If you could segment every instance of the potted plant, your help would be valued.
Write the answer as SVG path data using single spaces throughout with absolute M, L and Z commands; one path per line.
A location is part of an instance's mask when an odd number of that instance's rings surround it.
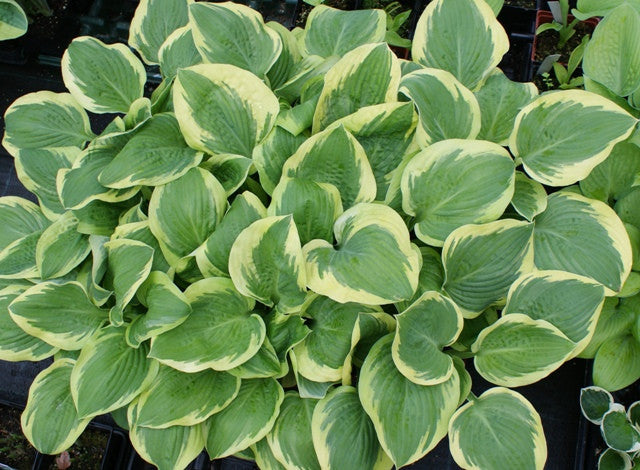
M 130 28 L 129 48 L 88 37 L 74 39 L 62 58 L 62 74 L 69 93 L 37 92 L 18 99 L 6 112 L 3 146 L 13 155 L 21 181 L 38 197 L 39 206 L 17 197 L 0 198 L 0 219 L 7 230 L 0 241 L 0 313 L 7 328 L 0 345 L 0 359 L 35 360 L 53 356 L 54 362 L 33 381 L 21 423 L 26 436 L 42 453 L 57 454 L 70 446 L 96 415 L 111 413 L 125 426 L 139 455 L 160 468 L 184 468 L 205 448 L 211 459 L 234 455 L 254 459 L 261 468 L 399 468 L 421 459 L 447 435 L 452 457 L 462 468 L 543 468 L 547 455 L 542 420 L 530 402 L 513 388 L 538 382 L 584 351 L 592 340 L 605 299 L 623 291 L 634 261 L 632 242 L 618 214 L 604 202 L 585 196 L 577 185 L 612 154 L 617 144 L 633 145 L 638 119 L 633 100 L 624 107 L 594 91 L 571 90 L 539 95 L 534 85 L 512 82 L 496 67 L 508 48 L 508 38 L 490 6 L 481 0 L 437 0 L 429 4 L 417 23 L 410 61 L 398 59 L 385 44 L 386 16 L 383 10 L 339 11 L 321 4 L 310 13 L 305 29 L 290 31 L 240 4 L 177 1 L 141 2 Z M 597 59 L 605 47 L 595 37 L 585 54 L 585 73 L 622 97 L 640 79 L 628 68 L 622 86 L 617 65 Z M 160 65 L 163 81 L 148 98 L 143 95 L 146 75 L 143 62 Z M 86 112 L 118 115 L 95 135 Z M 473 369 L 493 386 L 477 397 L 468 369 Z

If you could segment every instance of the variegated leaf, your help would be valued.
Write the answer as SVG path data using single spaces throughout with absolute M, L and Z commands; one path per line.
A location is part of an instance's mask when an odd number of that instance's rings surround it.
M 249 360 L 259 349 L 265 337 L 265 325 L 260 316 L 252 312 L 255 302 L 251 299 L 243 296 L 237 292 L 229 278 L 208 278 L 191 284 L 185 291 L 185 295 L 191 306 L 192 312 L 182 324 L 166 332 L 152 338 L 149 356 L 169 366 L 185 372 L 196 372 L 211 368 L 215 370 L 229 370 Z
M 142 0 L 138 5 L 130 25 L 128 43 L 131 47 L 135 48 L 147 64 L 159 64 L 159 50 L 167 38 L 177 29 L 186 25 L 189 21 L 188 12 L 188 5 L 191 0 Z
M 628 142 L 623 142 L 616 144 L 607 158 L 593 169 L 586 178 L 580 181 L 580 188 L 583 194 L 590 198 L 597 199 L 609 204 L 613 203 L 613 201 L 621 198 L 634 184 L 638 174 L 640 174 L 640 147 Z
M 169 80 L 175 77 L 179 69 L 188 67 L 202 63 L 202 58 L 194 43 L 193 34 L 192 30 L 188 25 L 177 29 L 168 36 L 158 51 L 158 59 L 163 76 Z
M 417 238 L 433 246 L 441 246 L 452 231 L 466 224 L 491 222 L 500 216 L 511 201 L 514 189 L 515 166 L 507 151 L 498 145 L 487 141 L 480 141 L 452 139 L 435 143 L 413 157 L 403 171 L 401 185 L 404 212 L 415 217 L 416 224 L 414 228 Z
M 337 243 L 336 247 L 324 240 L 314 240 L 306 244 L 303 249 L 307 262 L 307 281 L 309 288 L 338 302 L 352 301 L 361 303 L 378 305 L 405 300 L 413 296 L 418 284 L 420 254 L 416 247 L 410 243 L 409 233 L 400 216 L 392 209 L 383 205 L 362 203 L 354 206 L 337 219 L 334 225 L 334 231 Z
M 153 248 L 139 241 L 124 239 L 116 239 L 105 244 L 108 252 L 108 265 L 113 281 L 113 289 L 116 300 L 116 304 L 111 309 L 109 313 L 110 322 L 115 326 L 120 326 L 123 322 L 123 310 L 133 298 L 137 290 L 150 274 L 153 260 Z
M 529 221 L 533 221 L 534 217 L 544 211 L 547 206 L 547 194 L 543 185 L 534 180 L 530 179 L 522 172 L 516 171 L 515 178 L 515 185 L 513 197 L 511 203 L 516 212 Z
M 213 415 L 208 419 L 207 424 L 209 429 L 206 447 L 209 456 L 214 459 L 230 455 L 242 450 L 259 441 L 271 430 L 279 414 L 284 397 L 284 392 L 280 384 L 274 378 L 267 378 L 243 381 L 237 394 L 233 401 L 221 411 Z
M 316 182 L 332 184 L 340 191 L 343 207 L 348 208 L 359 202 L 369 202 L 375 200 L 376 190 L 375 178 L 364 150 L 355 138 L 341 124 L 314 135 L 305 141 L 291 157 L 285 163 L 281 174 L 286 177 L 295 177 L 308 179 Z
M 429 452 L 447 434 L 447 425 L 457 406 L 460 387 L 460 378 L 455 370 L 448 380 L 440 384 L 427 386 L 416 384 L 410 381 L 399 372 L 393 362 L 391 348 L 394 335 L 390 334 L 380 339 L 370 351 L 362 367 L 358 387 L 360 402 L 373 423 L 381 446 L 398 468 L 416 461 Z
M 304 52 L 308 55 L 317 55 L 323 57 L 337 56 L 342 57 L 348 52 L 364 44 L 384 42 L 386 27 L 386 16 L 383 10 L 367 10 L 343 11 L 323 5 L 319 5 L 311 11 L 307 19 L 304 38 Z
M 136 426 L 148 428 L 163 429 L 173 426 L 193 426 L 206 420 L 209 416 L 222 410 L 236 397 L 240 388 L 240 380 L 225 372 L 206 370 L 195 373 L 185 373 L 161 364 L 157 375 L 148 387 L 139 395 L 134 406 L 128 407 L 131 412 L 131 421 Z
M 397 368 L 406 378 L 417 384 L 424 385 L 433 385 L 444 382 L 449 379 L 454 372 L 453 358 L 442 351 L 444 347 L 453 344 L 462 330 L 463 324 L 463 317 L 455 303 L 437 292 L 430 291 L 424 293 L 420 298 L 403 312 L 396 316 L 396 331 L 392 347 L 392 357 Z
M 203 449 L 206 437 L 206 427 L 201 424 L 193 426 L 175 426 L 164 429 L 157 429 L 135 426 L 131 428 L 129 434 L 132 444 L 137 452 L 147 461 L 157 466 L 159 470 L 166 470 L 183 469 L 200 454 Z
M 591 279 L 562 271 L 535 271 L 516 280 L 510 289 L 506 304 L 503 310 L 502 315 L 517 313 L 524 314 L 535 320 L 546 320 L 565 334 L 575 345 L 573 355 L 578 354 L 589 342 L 593 334 L 604 300 L 604 288 Z
M 194 3 L 189 6 L 190 22 L 193 33 L 194 42 L 205 62 L 214 63 L 229 64 L 251 72 L 256 76 L 262 78 L 276 61 L 282 49 L 282 42 L 279 35 L 265 25 L 262 16 L 256 11 L 247 6 L 230 2 L 221 3 Z
M 2 143 L 9 153 L 15 157 L 19 150 L 32 149 L 71 147 L 80 147 L 93 136 L 87 114 L 73 97 L 67 93 L 55 93 L 48 91 L 41 91 L 22 96 L 12 103 L 7 109 L 4 116 L 5 122 L 5 131 Z
M 514 129 L 509 141 L 509 147 L 513 155 L 521 160 L 527 174 L 537 181 L 550 186 L 566 186 L 585 178 L 591 170 L 607 157 L 615 145 L 629 136 L 637 123 L 636 119 L 614 103 L 594 93 L 581 90 L 567 90 L 540 96 L 522 109 L 516 118 Z
M 481 332 L 472 347 L 474 354 L 474 364 L 480 375 L 490 382 L 499 385 L 513 387 L 531 384 L 547 376 L 570 358 L 575 348 L 573 342 L 559 329 L 546 320 L 534 319 L 518 312 L 504 316 Z
M 149 349 L 147 344 L 143 344 L 137 349 L 130 348 L 126 343 L 124 336 L 125 328 L 106 327 L 96 337 L 83 348 L 71 372 L 71 394 L 79 415 L 84 418 L 91 417 L 121 408 L 129 403 L 138 395 L 147 388 L 157 374 L 159 364 L 155 361 L 147 358 Z
M 74 365 L 74 361 L 70 359 L 62 359 L 55 362 L 36 376 L 30 388 L 26 406 L 21 418 L 22 429 L 29 442 L 40 452 L 47 454 L 57 454 L 69 448 L 82 433 L 89 423 L 90 418 L 81 416 L 76 409 L 71 397 L 70 378 Z M 55 409 L 55 414 L 50 413 Z
M 95 38 L 87 36 L 83 36 L 74 39 L 63 55 L 61 64 L 63 81 L 73 97 L 86 109 L 95 113 L 112 113 L 117 112 L 126 113 L 133 102 L 143 96 L 143 88 L 146 81 L 146 73 L 143 65 L 128 47 L 120 43 L 108 45 Z
M 153 192 L 149 204 L 149 226 L 153 234 L 159 241 L 164 255 L 172 266 L 176 266 L 180 258 L 190 255 L 212 234 L 215 228 L 222 218 L 226 209 L 226 193 L 223 187 L 213 175 L 205 170 L 198 168 L 193 168 L 181 177 L 165 185 L 156 187 Z M 185 201 L 185 194 L 189 194 L 189 198 Z
M 287 468 L 299 470 L 320 470 L 320 468 L 312 440 L 312 415 L 319 400 L 301 397 L 294 391 L 285 394 L 279 414 L 271 431 L 267 436 L 267 441 L 275 457 Z
M 420 119 L 416 137 L 418 145 L 423 148 L 435 142 L 447 139 L 474 139 L 478 134 L 481 128 L 481 116 L 479 104 L 473 93 L 462 84 L 450 72 L 433 68 L 424 68 L 404 76 L 401 81 L 399 91 L 413 101 L 417 109 Z
M 279 109 L 278 100 L 268 87 L 256 76 L 233 65 L 221 64 L 201 64 L 178 70 L 173 92 L 173 103 L 182 134 L 190 147 L 209 153 L 228 153 L 251 157 L 254 148 L 269 132 L 274 125 Z M 200 4 L 193 7 L 210 8 L 215 4 Z
M 2 0 L 0 3 L 0 40 L 7 40 L 19 37 L 26 33 L 28 25 L 28 18 L 21 6 L 15 0 Z
M 412 53 L 413 60 L 425 66 L 445 70 L 453 74 L 463 85 L 472 90 L 478 87 L 482 81 L 498 64 L 509 47 L 509 41 L 506 33 L 496 18 L 490 6 L 483 1 L 455 0 L 436 0 L 428 5 L 418 21 L 414 35 Z
M 93 305 L 82 286 L 76 282 L 59 283 L 55 281 L 38 283 L 13 300 L 9 307 L 9 311 L 13 320 L 26 332 L 58 348 L 69 350 L 81 349 L 90 341 L 92 336 L 108 321 L 107 312 Z
M 500 387 L 490 389 L 477 398 L 472 399 L 455 413 L 449 424 L 449 440 L 451 453 L 457 464 L 466 469 L 476 469 L 497 470 L 505 468 L 537 470 L 543 470 L 547 456 L 547 447 L 540 417 L 529 401 L 517 392 Z
M 186 320 L 191 311 L 189 303 L 185 296 L 166 274 L 159 271 L 151 272 L 137 292 L 137 297 L 148 310 L 142 315 L 135 317 L 127 327 L 126 334 L 126 342 L 136 349 L 143 341 L 176 327 Z
M 254 149 L 252 157 L 254 165 L 257 169 L 262 187 L 268 194 L 272 194 L 273 190 L 280 180 L 284 163 L 297 151 L 301 144 L 307 140 L 306 136 L 302 135 L 294 135 L 279 126 L 275 126 L 266 138 L 258 145 Z
M 313 120 L 313 133 L 319 132 L 335 121 L 351 114 L 363 107 L 389 102 L 396 100 L 400 78 L 400 68 L 395 56 L 385 43 L 363 45 L 345 54 L 324 76 L 324 85 L 317 104 Z
M 40 278 L 44 280 L 61 277 L 67 274 L 83 261 L 91 250 L 87 236 L 77 231 L 79 220 L 70 212 L 66 212 L 54 221 L 42 234 L 38 240 L 36 247 L 36 262 L 40 274 Z
M 606 295 L 610 295 L 620 290 L 631 269 L 632 259 L 631 245 L 624 226 L 612 209 L 602 202 L 593 200 L 562 190 L 549 196 L 547 209 L 535 218 L 534 242 L 535 264 L 538 269 L 551 269 L 562 270 L 589 277 L 604 285 Z
M 506 219 L 481 225 L 467 225 L 453 231 L 445 241 L 442 253 L 442 259 L 445 271 L 444 290 L 461 309 L 465 318 L 474 318 L 492 304 L 505 298 L 511 284 L 522 274 L 533 270 L 533 224 L 511 219 Z

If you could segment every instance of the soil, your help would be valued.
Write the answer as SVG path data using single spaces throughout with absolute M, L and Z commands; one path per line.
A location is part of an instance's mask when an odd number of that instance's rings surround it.
M 30 470 L 36 458 L 36 451 L 24 436 L 21 429 L 20 418 L 22 410 L 0 404 L 0 463 L 7 465 L 18 470 Z M 100 470 L 104 452 L 107 447 L 109 439 L 109 433 L 100 429 L 88 428 L 68 451 L 70 457 L 71 469 L 88 470 Z M 45 468 L 52 470 L 58 470 L 54 456 L 42 456 L 48 464 Z
M 505 0 L 504 3 L 506 5 L 515 6 L 530 9 L 536 9 L 536 1 L 534 0 Z
M 29 443 L 22 433 L 20 421 L 21 410 L 11 407 L 0 405 L 0 462 L 18 470 L 30 470 L 35 458 L 35 451 Z
M 566 64 L 572 51 L 579 45 L 584 37 L 592 33 L 594 29 L 594 25 L 583 22 L 579 22 L 575 28 L 576 32 L 567 42 L 562 49 L 558 49 L 558 32 L 551 30 L 546 31 L 536 37 L 534 61 L 541 62 L 546 57 L 551 54 L 555 54 L 560 53 L 561 55 L 559 62 Z

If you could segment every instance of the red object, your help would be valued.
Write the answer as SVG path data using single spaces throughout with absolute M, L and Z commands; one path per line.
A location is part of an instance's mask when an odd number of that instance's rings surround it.
M 543 24 L 553 22 L 554 18 L 550 11 L 546 10 L 538 10 L 536 15 L 536 19 L 535 30 L 537 31 L 538 27 Z M 592 27 L 593 31 L 600 21 L 599 18 L 590 18 L 581 22 Z M 531 61 L 534 62 L 537 48 L 538 35 L 535 35 L 534 37 L 531 56 Z M 575 16 L 568 14 L 568 21 L 569 23 L 574 20 Z M 563 65 L 567 65 L 564 62 Z

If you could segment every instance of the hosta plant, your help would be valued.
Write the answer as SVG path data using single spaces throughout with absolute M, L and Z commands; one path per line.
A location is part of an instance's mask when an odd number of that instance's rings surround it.
M 55 361 L 35 379 L 23 417 L 24 434 L 43 453 L 58 453 L 71 445 L 93 416 L 109 412 L 126 428 L 139 454 L 162 469 L 183 468 L 204 448 L 212 459 L 239 454 L 266 469 L 391 469 L 419 460 L 448 434 L 453 458 L 465 469 L 543 468 L 547 448 L 539 414 L 514 387 L 537 382 L 583 351 L 592 340 L 604 301 L 622 291 L 632 268 L 634 249 L 621 218 L 605 203 L 580 192 L 580 183 L 621 144 L 638 154 L 633 138 L 638 112 L 591 91 L 574 90 L 540 95 L 532 84 L 512 83 L 497 67 L 509 44 L 492 8 L 482 0 L 438 0 L 431 2 L 418 22 L 410 61 L 396 59 L 385 42 L 386 14 L 380 10 L 344 12 L 320 5 L 311 12 L 305 29 L 288 30 L 242 5 L 178 0 L 142 1 L 131 24 L 129 47 L 82 36 L 73 41 L 62 58 L 62 76 L 70 93 L 38 92 L 21 97 L 6 110 L 4 146 L 12 154 L 22 183 L 38 197 L 39 205 L 14 197 L 0 198 L 1 359 Z M 149 97 L 143 95 L 146 77 L 144 64 L 158 64 L 164 80 Z M 104 130 L 91 129 L 87 112 L 118 114 Z M 475 396 L 467 368 L 472 368 L 495 386 Z
M 607 447 L 600 455 L 598 462 L 598 470 L 627 470 L 637 467 L 640 461 L 640 401 L 633 402 L 627 410 L 622 404 L 615 403 L 611 394 L 603 388 L 596 386 L 582 388 L 580 396 L 580 404 L 583 415 L 592 423 L 600 426 L 600 430 Z

